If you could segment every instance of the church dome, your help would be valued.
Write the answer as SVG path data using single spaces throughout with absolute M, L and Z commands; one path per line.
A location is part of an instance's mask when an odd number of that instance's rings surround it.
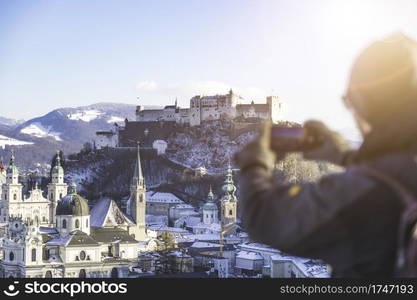
M 75 184 L 71 184 L 69 191 L 69 194 L 63 198 L 59 201 L 56 210 L 56 215 L 62 215 L 83 216 L 87 216 L 90 214 L 89 210 L 88 201 L 76 193 Z
M 207 211 L 208 210 L 218 210 L 217 205 L 215 203 L 211 202 L 208 202 L 204 204 L 203 209 L 203 210 Z

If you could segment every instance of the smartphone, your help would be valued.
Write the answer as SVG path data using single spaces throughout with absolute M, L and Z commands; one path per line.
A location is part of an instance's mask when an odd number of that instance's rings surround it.
M 306 138 L 304 129 L 301 127 L 290 127 L 279 125 L 274 125 L 271 129 L 271 149 L 278 152 L 287 152 L 300 151 L 304 149 L 305 142 Z

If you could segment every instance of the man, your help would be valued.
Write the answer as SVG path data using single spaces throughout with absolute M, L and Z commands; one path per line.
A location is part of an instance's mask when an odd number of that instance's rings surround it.
M 325 125 L 317 121 L 309 121 L 304 126 L 306 132 L 319 132 L 321 145 L 303 153 L 305 159 L 326 161 L 346 167 L 345 172 L 325 176 L 316 183 L 308 183 L 301 185 L 284 185 L 273 181 L 273 168 L 277 159 L 282 159 L 284 155 L 272 151 L 270 147 L 270 125 L 265 126 L 260 136 L 235 156 L 241 170 L 241 202 L 243 223 L 251 238 L 293 255 L 322 259 L 333 267 L 333 277 L 393 277 L 397 253 L 399 220 L 404 208 L 402 200 L 396 191 L 386 184 L 352 167 L 358 165 L 367 165 L 398 180 L 413 193 L 417 193 L 417 43 L 401 34 L 396 34 L 386 39 L 375 42 L 360 54 L 353 66 L 348 87 L 344 101 L 353 113 L 365 141 L 357 151 L 352 151 L 339 135 L 327 129 Z

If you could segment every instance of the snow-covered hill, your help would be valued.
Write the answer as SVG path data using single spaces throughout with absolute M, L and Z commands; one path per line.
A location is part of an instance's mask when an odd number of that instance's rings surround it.
M 131 120 L 135 118 L 135 105 L 109 103 L 100 103 L 82 107 L 57 109 L 43 116 L 29 120 L 18 126 L 15 130 L 15 134 L 21 134 L 28 135 L 39 138 L 51 138 L 57 141 L 70 141 L 76 143 L 82 144 L 89 141 L 93 138 L 96 131 L 110 129 L 114 123 L 122 123 L 127 118 Z
M 0 121 L 0 153 L 4 158 L 9 156 L 10 148 L 14 148 L 17 160 L 20 160 L 21 166 L 25 169 L 31 168 L 32 164 L 49 162 L 56 150 L 61 149 L 68 153 L 77 152 L 82 148 L 85 143 L 90 142 L 94 139 L 96 131 L 108 130 L 114 126 L 114 123 L 123 123 L 125 119 L 134 120 L 136 107 L 135 105 L 115 103 L 99 103 L 97 104 L 72 108 L 62 108 L 54 110 L 44 115 L 21 123 L 8 119 L 4 123 L 16 125 L 7 125 L 1 126 L 1 118 Z
M 32 142 L 28 142 L 22 141 L 15 139 L 2 135 L 0 135 L 0 148 L 4 149 L 6 145 L 7 146 L 15 146 L 28 145 L 33 144 Z

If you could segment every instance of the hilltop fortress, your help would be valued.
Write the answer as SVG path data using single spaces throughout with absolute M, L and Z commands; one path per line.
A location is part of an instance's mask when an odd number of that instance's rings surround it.
M 206 121 L 225 119 L 231 120 L 236 119 L 256 119 L 269 120 L 276 123 L 279 119 L 282 108 L 282 104 L 277 96 L 267 96 L 265 104 L 255 104 L 252 100 L 252 104 L 239 104 L 241 97 L 230 90 L 228 94 L 224 95 L 204 96 L 195 96 L 191 99 L 189 108 L 179 108 L 176 101 L 175 105 L 166 106 L 162 109 L 150 110 L 145 110 L 143 106 L 139 105 L 136 111 L 136 121 L 141 122 L 164 121 L 174 121 L 178 124 L 197 126 Z
M 190 108 L 180 108 L 175 100 L 175 105 L 169 105 L 159 109 L 147 109 L 142 105 L 138 105 L 136 109 L 136 121 L 131 121 L 125 120 L 125 126 L 116 126 L 112 131 L 101 131 L 96 133 L 95 146 L 99 149 L 106 147 L 125 147 L 134 145 L 138 141 L 147 146 L 163 151 L 166 147 L 164 143 L 169 135 L 180 127 L 193 127 L 201 125 L 205 122 L 219 120 L 228 120 L 237 123 L 258 123 L 261 121 L 268 120 L 274 123 L 280 121 L 283 109 L 281 100 L 276 96 L 270 96 L 266 97 L 266 103 L 258 104 L 253 101 L 249 104 L 244 104 L 240 103 L 241 97 L 230 90 L 228 94 L 223 95 L 205 96 L 197 95 L 190 99 Z

